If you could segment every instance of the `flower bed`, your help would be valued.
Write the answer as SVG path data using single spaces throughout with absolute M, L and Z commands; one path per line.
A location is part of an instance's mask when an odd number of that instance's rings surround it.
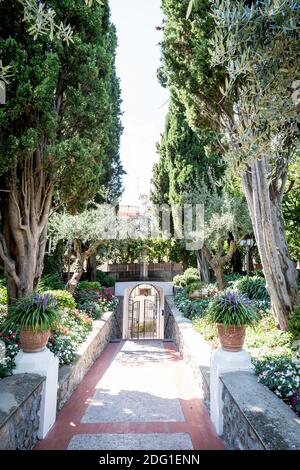
M 49 291 L 57 300 L 58 306 L 60 310 L 60 322 L 59 327 L 52 331 L 47 346 L 59 359 L 60 365 L 70 364 L 75 358 L 78 347 L 87 337 L 92 328 L 93 320 L 101 318 L 102 314 L 107 311 L 113 310 L 117 307 L 118 299 L 112 293 L 110 289 L 105 288 L 101 288 L 96 290 L 88 289 L 83 289 L 76 293 L 76 300 L 68 292 L 60 290 L 53 290 Z M 10 329 L 1 328 L 1 326 L 6 316 L 6 304 L 0 304 L 0 339 L 3 341 L 6 347 L 6 357 L 0 360 L 0 378 L 11 375 L 15 364 L 14 359 L 19 350 L 19 336 L 17 332 Z M 6 303 L 5 291 L 1 294 Z
M 87 287 L 89 288 L 78 289 L 75 295 L 77 302 L 77 307 L 87 312 L 90 317 L 94 319 L 99 319 L 104 312 L 115 309 L 118 303 L 118 299 L 113 295 L 112 291 L 108 288 L 102 287 L 98 289 L 94 289 Z
M 245 342 L 245 347 L 251 356 L 259 382 L 266 386 L 294 410 L 294 412 L 299 416 L 300 408 L 300 370 L 299 355 L 293 347 L 293 338 L 291 333 L 282 331 L 276 328 L 275 322 L 270 311 L 270 304 L 263 291 L 264 298 L 260 299 L 253 299 L 252 303 L 257 309 L 260 319 L 253 327 L 247 328 L 247 332 Z M 194 328 L 202 334 L 204 338 L 208 341 L 213 349 L 219 348 L 219 344 L 216 326 L 209 323 L 205 316 L 205 312 L 210 300 L 190 300 L 186 291 L 184 288 L 175 298 L 175 303 L 178 309 L 188 318 L 192 320 Z M 234 290 L 234 281 L 231 287 Z

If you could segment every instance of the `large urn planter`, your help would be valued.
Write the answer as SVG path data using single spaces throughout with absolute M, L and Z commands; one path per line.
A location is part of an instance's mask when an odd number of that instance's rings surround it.
M 246 297 L 234 291 L 228 291 L 220 294 L 213 298 L 208 307 L 206 313 L 209 322 L 216 325 L 221 346 L 223 350 L 231 352 L 238 352 L 242 350 L 246 333 L 246 326 L 250 325 L 258 319 L 257 312 L 250 300 Z
M 50 336 L 50 330 L 44 331 L 36 331 L 29 329 L 24 328 L 20 330 L 20 347 L 23 352 L 30 353 L 37 353 L 45 350 L 48 340 Z
M 223 350 L 233 352 L 238 352 L 242 350 L 245 338 L 246 332 L 246 328 L 244 325 L 240 326 L 232 325 L 225 326 L 221 323 L 217 323 L 218 334 L 221 346 Z
M 50 334 L 51 330 L 56 328 L 59 323 L 59 316 L 57 308 L 57 300 L 49 293 L 40 293 L 34 292 L 24 297 L 17 300 L 9 306 L 8 315 L 6 320 L 4 326 L 11 328 L 15 331 L 20 333 L 20 347 L 23 352 L 28 353 L 37 353 L 45 350 Z

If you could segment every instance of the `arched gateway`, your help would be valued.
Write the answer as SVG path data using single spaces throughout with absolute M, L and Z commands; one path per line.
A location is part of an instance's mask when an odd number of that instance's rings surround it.
M 122 336 L 124 339 L 135 340 L 164 339 L 164 289 L 161 287 L 145 281 L 135 283 L 124 290 L 123 317 L 123 332 Z

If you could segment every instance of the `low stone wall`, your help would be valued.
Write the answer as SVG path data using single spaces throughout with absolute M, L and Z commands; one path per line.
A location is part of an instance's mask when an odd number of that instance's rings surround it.
M 38 439 L 37 434 L 39 426 L 39 413 L 41 402 L 41 396 L 43 385 L 45 378 L 36 374 L 18 374 L 0 380 L 0 450 L 29 450 L 33 448 Z
M 289 407 L 267 388 L 258 382 L 255 373 L 238 371 L 236 372 L 224 373 L 221 377 L 223 388 L 222 398 L 223 402 L 223 433 L 222 437 L 228 449 L 251 450 L 291 450 L 300 449 L 300 420 Z M 191 321 L 183 317 L 174 304 L 173 297 L 166 297 L 165 337 L 174 341 L 186 362 L 190 365 L 201 388 L 205 403 L 209 411 L 209 372 L 211 349 L 200 333 L 193 329 Z
M 111 339 L 119 337 L 118 325 L 116 321 L 115 312 L 107 312 L 102 316 L 101 320 L 94 321 L 92 330 L 87 338 L 80 346 L 78 350 L 76 359 L 69 365 L 62 366 L 59 370 L 57 405 L 58 412 L 64 405 L 82 380 L 85 375 L 104 349 Z
M 224 421 L 223 438 L 229 449 L 254 450 L 300 450 L 300 420 L 290 408 L 284 403 L 272 392 L 267 388 L 257 382 L 257 377 L 254 373 L 238 371 L 224 374 L 221 378 L 224 386 L 222 396 L 224 405 L 223 410 Z
M 202 391 L 202 397 L 208 410 L 210 406 L 209 384 L 210 376 L 210 359 L 211 351 L 210 347 L 201 334 L 195 331 L 190 320 L 184 317 L 176 307 L 172 296 L 167 296 L 165 304 L 165 339 L 170 339 L 176 344 L 182 356 L 192 369 L 194 376 Z

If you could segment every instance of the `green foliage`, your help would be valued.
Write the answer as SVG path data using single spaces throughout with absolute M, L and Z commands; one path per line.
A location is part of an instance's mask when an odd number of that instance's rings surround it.
M 300 383 L 299 379 L 300 373 L 300 366 L 298 362 L 285 357 L 268 359 L 254 361 L 256 373 L 258 376 L 258 381 L 269 388 L 272 391 L 280 398 L 290 405 L 297 415 L 300 416 Z
M 7 292 L 7 288 L 5 287 L 1 287 L 0 290 L 0 304 L 3 305 L 7 305 L 8 299 Z
M 205 311 L 209 304 L 210 300 L 206 299 L 197 300 L 193 300 L 189 299 L 185 290 L 181 291 L 175 297 L 174 301 L 177 308 L 182 312 L 184 316 L 191 319 L 197 318 L 203 315 Z
M 11 357 L 7 356 L 5 357 L 0 359 L 0 378 L 4 378 L 8 376 L 12 375 L 12 371 L 15 366 L 14 360 Z
M 240 294 L 228 291 L 213 298 L 205 312 L 207 320 L 213 323 L 220 323 L 226 326 L 231 325 L 241 326 L 242 325 L 250 325 L 259 319 L 255 309 L 248 298 Z
M 249 280 L 245 276 L 237 280 L 234 284 L 235 289 L 244 294 L 250 299 L 257 300 L 262 300 L 269 301 L 269 295 L 266 288 L 265 281 L 262 277 L 257 276 L 249 277 Z
M 293 357 L 294 353 L 292 346 L 292 334 L 279 330 L 276 326 L 273 316 L 269 313 L 264 315 L 258 322 L 254 324 L 252 328 L 247 330 L 245 343 L 245 347 L 250 353 L 252 357 L 262 359 L 265 357 Z
M 64 255 L 66 247 L 64 242 L 60 240 L 57 244 L 55 248 L 52 252 L 45 254 L 44 259 L 44 264 L 43 277 L 47 276 L 54 276 L 61 280 L 62 276 L 64 272 Z M 61 289 L 64 287 L 53 287 L 49 286 L 49 288 L 55 288 Z
M 286 185 L 286 191 L 285 191 L 282 205 L 287 239 L 289 250 L 293 259 L 297 262 L 300 258 L 300 234 L 298 228 L 300 225 L 300 200 L 299 196 L 300 180 L 300 152 L 298 151 L 295 156 L 294 160 L 289 167 L 288 179 Z
M 101 284 L 97 281 L 82 281 L 78 283 L 77 289 L 80 290 L 85 290 L 87 289 L 96 290 L 101 288 Z
M 56 300 L 57 305 L 57 309 L 62 309 L 66 308 L 73 309 L 76 307 L 76 302 L 72 294 L 68 292 L 65 290 L 49 290 L 44 293 L 49 295 Z
M 114 99 L 112 87 L 118 86 L 115 76 L 114 57 L 115 31 L 110 27 L 107 3 L 102 7 L 87 8 L 82 2 L 58 1 L 51 2 L 58 22 L 63 21 L 68 17 L 73 31 L 73 42 L 69 45 L 58 40 L 49 45 L 46 37 L 42 36 L 33 41 L 26 32 L 26 24 L 21 22 L 22 7 L 17 0 L 12 2 L 4 0 L 0 4 L 0 13 L 3 20 L 0 28 L 2 55 L 5 63 L 11 63 L 14 76 L 7 90 L 7 101 L 0 114 L 1 132 L 1 173 L 7 173 L 15 164 L 17 159 L 21 160 L 34 151 L 39 142 L 45 140 L 50 143 L 44 149 L 43 163 L 56 184 L 61 200 L 73 207 L 79 207 L 83 202 L 92 198 L 98 188 L 103 166 L 106 156 L 106 151 L 110 145 L 107 134 L 112 122 L 113 103 Z M 60 107 L 60 97 L 64 95 L 64 108 Z M 57 90 L 57 95 L 53 98 L 53 90 Z M 11 128 L 16 129 L 15 135 L 11 133 Z M 16 34 L 12 38 L 12 30 Z
M 61 280 L 59 276 L 56 274 L 47 274 L 49 275 L 44 275 L 39 281 L 38 285 L 37 290 L 43 292 L 49 290 L 63 290 L 64 288 L 64 284 Z
M 54 247 L 61 239 L 71 243 L 75 240 L 79 240 L 82 245 L 90 245 L 99 241 L 105 240 L 106 234 L 114 220 L 115 213 L 109 207 L 96 205 L 96 208 L 88 209 L 78 214 L 72 214 L 65 212 L 53 214 L 49 222 L 49 233 L 51 234 Z
M 189 294 L 195 292 L 193 291 L 201 290 L 205 285 L 206 284 L 202 281 L 198 280 L 199 281 L 194 281 L 187 284 L 186 292 Z
M 199 281 L 199 273 L 197 269 L 195 268 L 187 268 L 187 270 L 181 275 L 176 275 L 173 279 L 174 286 L 183 287 L 185 287 L 192 283 Z
M 50 336 L 47 346 L 59 359 L 60 365 L 71 363 L 76 357 L 76 352 L 78 347 L 86 338 L 92 326 L 92 321 L 86 314 L 75 309 L 66 310 L 60 315 L 60 327 L 55 329 Z
M 97 270 L 97 279 L 101 286 L 108 287 L 113 287 L 115 284 L 115 279 L 108 275 L 106 273 L 99 270 Z
M 19 330 L 28 328 L 34 331 L 48 331 L 55 327 L 59 320 L 57 308 L 57 303 L 54 297 L 48 293 L 41 294 L 39 293 L 34 293 L 13 302 L 9 307 L 9 313 L 4 322 L 4 328 L 10 328 Z
M 290 332 L 296 340 L 300 339 L 300 306 L 297 306 L 294 310 L 289 320 L 289 330 Z
M 103 287 L 99 289 L 92 289 L 88 288 L 77 291 L 76 296 L 77 304 L 79 309 L 84 310 L 89 316 L 95 320 L 101 318 L 102 314 L 107 311 L 114 311 L 118 304 L 118 299 L 113 295 L 111 289 Z

